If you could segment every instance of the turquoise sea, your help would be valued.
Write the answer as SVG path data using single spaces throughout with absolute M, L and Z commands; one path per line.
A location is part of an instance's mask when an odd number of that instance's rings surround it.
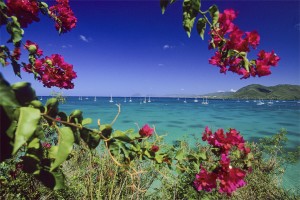
M 126 102 L 124 97 L 113 98 L 113 102 L 109 102 L 110 97 L 82 97 L 82 101 L 77 97 L 66 97 L 66 103 L 59 106 L 61 110 L 69 114 L 75 109 L 79 109 L 83 111 L 84 118 L 90 117 L 94 120 L 90 128 L 97 128 L 97 119 L 101 119 L 101 124 L 111 123 L 117 113 L 118 109 L 115 104 L 121 104 L 121 112 L 119 117 L 113 127 L 120 130 L 126 130 L 132 128 L 138 129 L 136 124 L 142 127 L 145 123 L 156 127 L 156 132 L 160 135 L 166 135 L 166 142 L 171 143 L 186 136 L 191 143 L 194 141 L 193 136 L 195 135 L 201 138 L 203 130 L 207 125 L 214 131 L 220 128 L 226 129 L 231 128 L 237 129 L 247 141 L 256 141 L 260 138 L 273 135 L 283 128 L 288 131 L 288 149 L 293 150 L 300 144 L 300 102 L 294 101 L 273 101 L 271 102 L 265 101 L 263 105 L 257 105 L 258 101 L 250 100 L 247 102 L 244 100 L 209 100 L 207 105 L 202 104 L 202 99 L 198 99 L 198 102 L 194 102 L 194 98 L 186 99 L 186 104 L 183 98 L 152 98 L 150 103 L 146 98 L 146 103 L 143 102 L 145 98 L 133 98 L 131 103 L 127 97 Z M 289 188 L 300 188 L 300 182 L 298 179 L 300 176 L 300 162 L 297 164 L 288 168 L 283 181 L 285 186 Z

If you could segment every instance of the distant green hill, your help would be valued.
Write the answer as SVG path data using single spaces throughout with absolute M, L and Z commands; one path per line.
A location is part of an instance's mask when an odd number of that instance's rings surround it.
M 282 85 L 270 86 L 269 87 L 257 84 L 253 84 L 242 88 L 237 91 L 226 97 L 227 98 L 254 99 L 268 99 L 289 100 L 300 100 L 300 85 L 290 85 L 286 84 Z

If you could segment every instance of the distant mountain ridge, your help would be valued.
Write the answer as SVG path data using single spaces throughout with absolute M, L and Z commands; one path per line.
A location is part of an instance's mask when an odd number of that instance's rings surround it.
M 281 85 L 271 86 L 265 86 L 257 84 L 251 84 L 240 89 L 235 92 L 223 97 L 227 99 L 227 98 L 231 99 L 233 98 L 238 99 L 236 98 L 243 99 L 268 99 L 289 100 L 300 100 L 300 85 L 280 84 Z

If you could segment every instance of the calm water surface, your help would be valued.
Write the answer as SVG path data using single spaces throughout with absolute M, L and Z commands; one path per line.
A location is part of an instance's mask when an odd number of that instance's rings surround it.
M 60 105 L 61 110 L 69 114 L 75 109 L 79 109 L 83 111 L 84 117 L 89 117 L 93 119 L 93 123 L 90 128 L 97 128 L 97 119 L 101 119 L 102 124 L 109 123 L 113 120 L 118 110 L 116 103 L 121 103 L 121 113 L 117 121 L 114 126 L 115 129 L 126 130 L 132 128 L 138 129 L 136 123 L 140 126 L 147 124 L 155 126 L 158 134 L 163 135 L 167 133 L 166 142 L 172 143 L 172 141 L 188 136 L 188 140 L 192 143 L 194 134 L 200 138 L 205 127 L 208 126 L 214 131 L 219 128 L 234 128 L 241 132 L 245 139 L 249 141 L 256 141 L 260 138 L 273 135 L 283 128 L 288 131 L 288 148 L 292 150 L 298 145 L 300 145 L 300 104 L 296 101 L 285 101 L 273 102 L 273 104 L 268 104 L 266 100 L 263 105 L 259 105 L 251 99 L 247 102 L 243 100 L 238 101 L 234 100 L 208 100 L 209 104 L 204 106 L 200 98 L 196 104 L 193 99 L 186 99 L 187 103 L 184 103 L 184 99 L 170 98 L 151 98 L 151 103 L 143 103 L 144 98 L 133 98 L 131 103 L 127 97 L 126 103 L 124 98 L 113 98 L 113 103 L 109 103 L 110 97 L 97 97 L 95 102 L 95 97 L 82 97 L 82 101 L 77 97 L 67 97 L 65 104 Z M 291 188 L 300 187 L 300 181 L 296 177 L 300 177 L 300 162 L 297 165 L 289 167 L 284 178 L 284 185 Z

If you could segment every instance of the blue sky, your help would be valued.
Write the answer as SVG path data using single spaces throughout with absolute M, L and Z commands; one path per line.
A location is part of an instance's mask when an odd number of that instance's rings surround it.
M 217 4 L 221 12 L 227 8 L 233 8 L 239 12 L 238 17 L 235 22 L 242 30 L 247 31 L 257 30 L 262 38 L 257 51 L 249 56 L 255 58 L 258 51 L 262 49 L 269 51 L 273 50 L 282 58 L 278 66 L 272 69 L 272 75 L 259 78 L 252 78 L 245 80 L 240 80 L 240 76 L 229 72 L 225 75 L 220 73 L 218 68 L 208 64 L 208 59 L 214 54 L 214 50 L 208 50 L 208 38 L 206 33 L 204 42 L 197 34 L 196 28 L 192 30 L 191 38 L 188 38 L 182 27 L 182 1 L 177 2 L 168 7 L 164 15 L 162 15 L 158 0 L 144 1 L 71 1 L 71 5 L 78 20 L 77 27 L 69 33 L 59 36 L 54 28 L 54 23 L 49 19 L 43 16 L 40 23 L 34 23 L 25 30 L 25 38 L 37 42 L 44 51 L 45 56 L 55 53 L 63 55 L 66 62 L 73 64 L 78 77 L 75 81 L 75 90 L 63 90 L 65 95 L 73 95 L 110 96 L 130 96 L 135 94 L 157 96 L 172 94 L 203 94 L 211 92 L 236 90 L 249 84 L 255 83 L 269 86 L 280 84 L 300 84 L 300 18 L 300 1 L 202 1 L 202 10 L 206 9 L 213 4 Z M 61 91 L 57 88 L 43 88 L 40 83 L 33 81 L 32 75 L 23 74 L 23 81 L 30 81 L 36 90 L 38 95 L 49 95 L 52 90 Z M 1 70 L 5 77 L 12 83 L 20 80 L 12 75 L 11 69 L 5 68 Z M 1 35 L 5 36 L 5 29 L 1 29 Z M 49 0 L 49 6 L 54 2 Z M 1 39 L 1 43 L 7 39 Z

